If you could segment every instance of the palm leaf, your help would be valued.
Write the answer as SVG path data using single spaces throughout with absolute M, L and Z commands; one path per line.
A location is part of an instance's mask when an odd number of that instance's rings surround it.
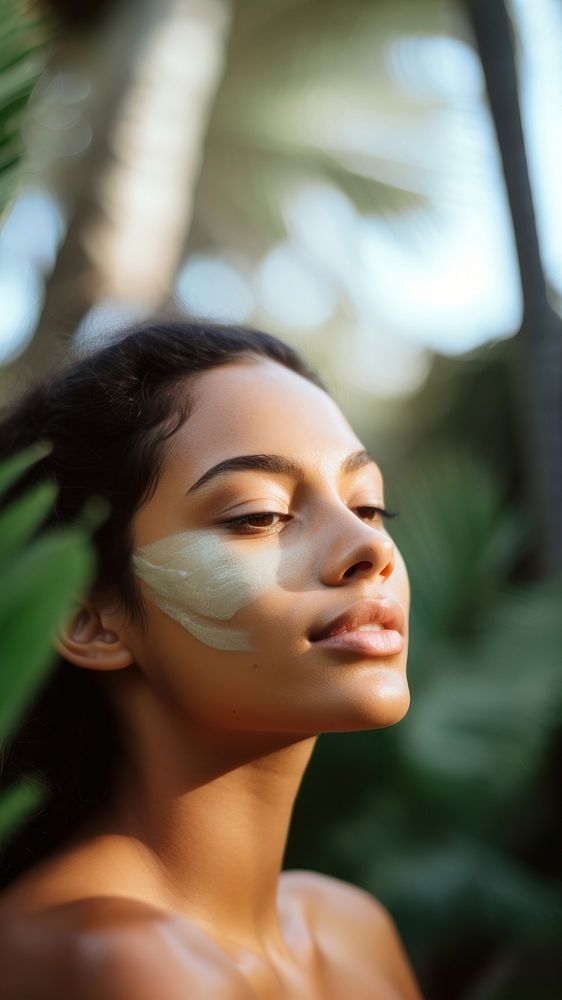
M 48 793 L 46 785 L 36 779 L 28 778 L 24 781 L 16 784 L 3 791 L 0 801 L 0 843 L 9 839 L 21 824 L 35 812 L 44 802 Z
M 440 940 L 442 944 L 458 944 L 460 938 L 483 933 L 494 939 L 544 944 L 546 940 L 554 941 L 562 929 L 562 907 L 559 893 L 547 882 L 521 864 L 487 844 L 462 834 L 453 834 L 442 842 L 426 846 L 413 846 L 400 852 L 387 852 L 384 858 L 374 859 L 365 875 L 367 886 L 382 898 L 400 918 L 405 929 L 410 927 L 414 913 L 418 926 L 418 938 Z M 424 914 L 423 927 L 419 926 L 419 915 Z
M 0 0 L 0 215 L 11 200 L 21 181 L 21 168 L 24 152 L 21 130 L 29 98 L 43 66 L 45 46 L 48 35 L 48 23 L 46 17 L 34 10 L 31 4 L 22 0 Z
M 425 683 L 416 690 L 415 702 L 401 729 L 401 748 L 408 771 L 427 800 L 440 802 L 465 829 L 491 830 L 529 795 L 540 778 L 544 757 L 556 733 L 562 713 L 562 684 L 559 667 L 559 651 L 562 645 L 562 624 L 559 610 L 562 600 L 562 586 L 534 586 L 497 600 L 477 624 L 478 637 L 464 647 L 451 643 L 437 647 Z M 505 826 L 496 829 L 508 833 Z
M 416 101 L 390 78 L 385 54 L 388 45 L 402 33 L 455 31 L 458 27 L 439 0 L 403 6 L 354 0 L 344 5 L 310 0 L 259 5 L 252 0 L 236 3 L 225 77 L 213 109 L 205 145 L 204 167 L 199 182 L 189 249 L 232 248 L 254 260 L 288 233 L 283 210 L 287 195 L 306 182 L 329 182 L 345 193 L 359 212 L 394 217 L 416 206 L 430 211 L 429 186 L 414 159 L 409 159 L 402 143 L 395 156 L 401 161 L 394 163 L 377 137 L 391 122 L 394 135 L 441 107 L 438 100 Z
M 45 519 L 52 508 L 57 492 L 57 488 L 53 482 L 43 482 L 34 487 L 16 503 L 7 508 L 0 516 L 0 561 L 12 554 L 22 545 L 29 541 L 33 533 Z
M 0 465 L 0 496 L 14 484 L 32 465 L 48 455 L 52 449 L 52 444 L 47 441 L 35 443 L 12 456 Z
M 86 589 L 93 575 L 94 557 L 88 536 L 107 514 L 107 507 L 97 498 L 88 503 L 74 526 L 50 529 L 32 541 L 32 536 L 50 513 L 56 492 L 55 483 L 42 482 L 10 504 L 0 516 L 0 752 L 35 696 L 55 660 L 54 637 L 77 596 Z M 39 783 L 28 776 L 24 781 L 5 790 L 0 801 L 0 840 L 5 840 L 44 798 L 46 791 Z M 0 467 L 0 494 L 11 487 L 51 450 L 50 443 L 38 443 L 5 461 Z
M 473 456 L 443 451 L 411 466 L 393 493 L 391 506 L 400 506 L 401 518 L 391 524 L 410 571 L 416 635 L 412 642 L 408 670 L 413 695 L 411 709 L 399 726 L 383 731 L 355 734 L 322 744 L 314 762 L 316 782 L 333 789 L 332 809 L 317 825 L 308 817 L 308 839 L 314 850 L 293 854 L 292 864 L 324 868 L 364 886 L 388 904 L 416 961 L 443 953 L 464 954 L 473 939 L 541 947 L 555 940 L 562 926 L 562 902 L 555 884 L 522 861 L 534 837 L 541 838 L 549 807 L 543 800 L 545 758 L 554 745 L 562 709 L 559 651 L 562 644 L 562 586 L 559 580 L 516 587 L 508 583 L 513 564 L 526 540 L 526 521 L 504 507 L 502 487 Z
M 505 514 L 501 485 L 471 456 L 442 450 L 424 461 L 410 464 L 407 474 L 393 484 L 391 502 L 402 513 L 391 529 L 408 567 L 412 586 L 412 625 L 417 637 L 434 637 L 469 633 L 482 608 L 503 585 L 508 571 L 523 546 L 525 537 L 525 521 L 517 512 Z
M 45 676 L 55 657 L 53 642 L 56 631 L 69 611 L 76 596 L 86 585 L 92 574 L 93 558 L 82 533 L 67 528 L 63 530 L 54 530 L 39 539 L 4 565 L 0 587 L 0 644 L 2 671 L 0 678 L 0 740 L 5 739 L 10 731 L 17 723 L 39 683 Z
M 561 714 L 562 694 L 558 662 L 562 636 L 562 620 L 559 615 L 562 587 L 553 583 L 506 590 L 507 577 L 526 540 L 526 522 L 517 512 L 504 509 L 501 486 L 470 456 L 443 451 L 410 468 L 406 477 L 394 487 L 392 500 L 401 509 L 401 516 L 391 529 L 408 567 L 412 589 L 412 647 L 409 669 L 415 691 L 410 711 L 400 728 L 400 752 L 412 783 L 425 798 L 443 804 L 465 828 L 489 829 L 499 814 L 527 793 L 539 770 Z

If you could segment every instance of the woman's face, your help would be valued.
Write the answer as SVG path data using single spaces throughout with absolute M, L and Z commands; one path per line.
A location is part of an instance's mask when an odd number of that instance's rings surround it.
M 188 420 L 175 435 L 155 493 L 133 516 L 134 566 L 140 581 L 147 621 L 146 632 L 132 627 L 126 639 L 139 667 L 154 685 L 194 724 L 229 730 L 308 734 L 374 728 L 400 721 L 410 705 L 406 674 L 409 587 L 405 565 L 376 508 L 384 508 L 383 479 L 376 463 L 364 455 L 351 461 L 350 456 L 365 450 L 335 403 L 314 384 L 271 360 L 243 359 L 200 375 L 190 384 L 193 404 Z M 352 619 L 340 623 L 348 635 L 319 641 L 315 637 L 349 611 Z M 357 625 L 370 625 L 371 630 L 351 636 Z M 231 468 L 214 469 L 232 458 Z M 381 611 L 386 631 L 379 631 Z M 389 653 L 379 651 L 387 640 Z

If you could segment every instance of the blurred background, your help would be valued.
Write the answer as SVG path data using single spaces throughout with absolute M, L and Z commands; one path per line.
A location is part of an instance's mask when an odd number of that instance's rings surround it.
M 316 367 L 386 474 L 388 506 L 401 513 L 390 528 L 409 566 L 412 585 L 410 712 L 398 726 L 382 731 L 322 736 L 296 805 L 285 866 L 321 870 L 362 885 L 387 904 L 396 921 L 428 1000 L 554 1000 L 562 994 L 561 804 L 558 798 L 562 707 L 562 256 L 562 1 L 558 0 L 92 0 L 0 0 L 0 400 L 17 395 L 30 379 L 136 317 L 179 312 L 262 327 L 295 344 Z

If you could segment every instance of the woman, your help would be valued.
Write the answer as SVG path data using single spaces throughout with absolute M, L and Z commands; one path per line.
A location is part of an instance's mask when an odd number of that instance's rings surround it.
M 49 805 L 5 852 L 0 900 L 0 1000 L 94 997 L 99 1000 L 183 1000 L 190 998 L 415 999 L 420 995 L 393 921 L 384 907 L 365 891 L 320 873 L 281 870 L 291 811 L 318 733 L 385 727 L 401 720 L 409 706 L 406 666 L 409 589 L 405 565 L 386 529 L 382 474 L 320 382 L 292 349 L 264 332 L 179 322 L 141 325 L 68 366 L 51 381 L 32 389 L 5 414 L 0 436 L 5 456 L 42 437 L 53 442 L 53 450 L 20 485 L 50 475 L 60 488 L 51 523 L 72 521 L 90 494 L 108 496 L 112 513 L 94 537 L 98 556 L 97 579 L 55 641 L 61 662 L 5 756 L 5 780 L 39 765 L 53 789 Z

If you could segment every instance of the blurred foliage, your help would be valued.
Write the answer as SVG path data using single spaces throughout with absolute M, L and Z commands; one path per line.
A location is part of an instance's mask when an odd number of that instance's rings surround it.
M 45 45 L 48 35 L 48 19 L 34 8 L 28 0 L 0 0 L 0 215 L 11 200 L 22 180 L 22 163 L 24 151 L 21 128 L 30 95 L 43 67 Z
M 53 636 L 76 595 L 88 582 L 93 569 L 93 559 L 84 528 L 52 530 L 38 540 L 32 541 L 33 534 L 51 510 L 57 490 L 53 483 L 42 483 L 3 510 L 0 516 L 0 767 L 3 749 L 54 661 Z M 22 181 L 25 155 L 22 128 L 30 95 L 43 67 L 45 46 L 48 35 L 48 20 L 25 0 L 0 0 L 0 215 L 11 201 Z M 29 776 L 3 792 L 0 801 L 0 844 L 8 839 L 44 800 L 47 790 L 33 777 Z M 32 446 L 0 465 L 0 497 L 36 462 L 48 452 L 49 446 Z
M 412 595 L 409 673 L 413 705 L 400 725 L 375 732 L 323 735 L 311 762 L 296 806 L 285 865 L 329 872 L 364 886 L 382 899 L 394 915 L 429 1000 L 556 1000 L 562 978 L 557 946 L 562 928 L 560 833 L 557 764 L 560 755 L 562 584 L 557 579 L 536 579 L 534 526 L 525 499 L 526 484 L 516 418 L 520 404 L 514 391 L 512 343 L 504 341 L 455 360 L 438 358 L 424 390 L 405 408 L 384 446 L 389 502 L 402 513 L 391 529 L 410 569 Z M 394 4 L 364 0 L 237 0 L 225 75 L 210 121 L 189 249 L 230 248 L 254 261 L 290 228 L 282 207 L 287 194 L 303 181 L 324 180 L 341 188 L 359 211 L 389 215 L 427 201 L 427 180 L 414 163 L 389 163 L 373 147 L 360 153 L 337 137 L 334 123 L 391 121 L 396 130 L 438 107 L 403 93 L 385 74 L 384 49 L 399 34 L 463 34 L 462 4 L 431 0 Z M 75 582 L 87 569 L 79 531 L 72 545 L 59 534 L 31 543 L 30 535 L 52 503 L 51 487 L 43 486 L 3 513 L 0 523 L 0 652 L 4 740 L 46 669 L 53 623 L 70 601 L 70 576 L 63 587 L 49 576 L 65 563 Z M 25 3 L 0 0 L 2 55 L 0 121 L 0 208 L 12 195 L 22 148 L 17 129 L 37 70 L 42 30 Z M 0 828 L 5 836 L 32 806 L 33 789 L 24 783 L 0 802 Z M 374 436 L 366 444 L 381 453 Z
M 56 495 L 56 485 L 51 482 L 43 482 L 29 490 L 15 501 L 7 505 L 0 515 L 0 763 L 2 747 L 6 745 L 46 677 L 55 659 L 54 638 L 57 630 L 69 612 L 76 597 L 90 583 L 94 566 L 93 553 L 87 536 L 105 514 L 107 508 L 97 500 L 86 506 L 78 523 L 71 527 L 51 528 L 37 537 L 33 537 L 50 512 Z M 44 800 L 47 790 L 34 778 L 24 776 L 20 783 L 7 789 L 0 799 L 0 842 L 5 841 Z M 0 465 L 0 497 L 35 463 L 48 454 L 49 446 L 34 445 Z
M 398 726 L 376 732 L 321 737 L 297 804 L 286 865 L 324 870 L 362 885 L 387 903 L 405 939 L 428 998 L 473 1000 L 554 999 L 559 995 L 557 947 L 562 929 L 562 902 L 559 849 L 561 821 L 555 765 L 562 714 L 562 678 L 560 672 L 562 580 L 528 578 L 535 536 L 525 505 L 510 403 L 497 389 L 505 382 L 510 345 L 473 353 L 467 366 L 462 359 L 438 364 L 429 383 L 400 421 L 391 476 L 387 470 L 387 502 L 401 513 L 390 529 L 409 568 L 412 596 L 408 674 L 412 696 L 410 711 Z M 404 422 L 411 427 L 406 442 L 400 437 Z
M 549 393 L 547 378 L 555 377 L 559 326 L 547 325 L 543 281 L 524 279 L 542 274 L 532 211 L 519 178 L 518 197 L 509 202 L 517 230 L 528 324 L 512 342 L 496 344 L 457 360 L 437 359 L 425 388 L 404 412 L 385 448 L 392 455 L 389 497 L 404 515 L 392 530 L 409 567 L 412 589 L 410 676 L 412 707 L 397 729 L 345 737 L 323 737 L 296 812 L 287 863 L 320 868 L 360 883 L 384 899 L 396 918 L 417 967 L 425 994 L 432 1000 L 556 1000 L 561 984 L 562 883 L 559 847 L 562 823 L 559 795 L 560 732 L 562 685 L 560 670 L 562 583 L 559 572 L 540 578 L 540 545 L 548 542 L 525 452 L 525 427 L 534 420 L 533 401 L 524 391 L 529 368 L 518 383 L 513 374 L 530 326 L 533 337 L 527 347 L 526 366 L 537 365 L 537 337 L 557 334 L 536 403 Z M 509 101 L 512 117 L 518 116 L 515 74 L 508 58 L 503 76 L 488 37 L 488 82 Z M 526 172 L 522 137 L 511 128 L 503 155 L 509 164 L 517 153 L 521 175 Z M 559 477 L 561 452 L 554 447 L 546 457 L 546 477 Z M 544 451 L 549 425 L 530 450 Z M 489 3 L 505 26 L 499 0 Z M 506 140 L 502 122 L 497 139 Z
M 404 153 L 400 163 L 393 159 L 376 139 L 377 130 L 391 122 L 393 131 L 430 116 L 443 105 L 444 99 L 424 97 L 416 101 L 389 76 L 386 49 L 400 33 L 457 33 L 464 22 L 446 0 L 408 0 L 400 5 L 369 0 L 297 0 L 239 0 L 235 4 L 225 74 L 211 113 L 204 151 L 204 168 L 199 179 L 193 223 L 188 234 L 188 250 L 229 249 L 255 260 L 290 230 L 285 208 L 288 195 L 307 182 L 328 182 L 346 194 L 358 211 L 389 217 L 421 205 L 429 207 L 428 185 L 421 167 Z
M 228 5 L 232 10 L 232 25 L 226 46 L 224 77 L 216 98 L 209 94 L 210 117 L 202 152 L 197 141 L 192 155 L 204 161 L 197 185 L 193 220 L 186 217 L 184 242 L 177 240 L 170 213 L 150 214 L 151 242 L 177 248 L 177 259 L 170 255 L 170 273 L 161 275 L 162 301 L 150 304 L 155 308 L 172 304 L 175 272 L 185 257 L 196 251 L 233 253 L 243 270 L 252 267 L 279 241 L 292 233 L 286 200 L 308 184 L 324 183 L 343 193 L 358 212 L 393 218 L 421 205 L 429 210 L 433 180 L 409 152 L 384 139 L 422 120 L 431 121 L 451 100 L 439 94 L 416 96 L 389 73 L 389 48 L 400 32 L 457 35 L 463 26 L 448 0 L 420 0 L 397 6 L 388 2 L 321 0 L 238 0 Z M 127 28 L 123 38 L 131 73 L 115 73 L 115 23 L 108 19 L 100 35 L 91 32 L 87 77 L 92 86 L 82 111 L 93 138 L 79 153 L 80 170 L 64 155 L 64 135 L 41 128 L 41 141 L 53 141 L 42 180 L 64 201 L 68 227 L 54 267 L 46 281 L 44 305 L 32 341 L 0 373 L 0 391 L 8 396 L 14 372 L 21 364 L 40 371 L 99 299 L 100 289 L 112 284 L 102 270 L 108 256 L 99 240 L 120 242 L 115 198 L 128 205 L 146 180 L 146 168 L 138 159 L 138 149 L 126 146 L 129 98 L 134 97 L 145 55 L 146 37 Z M 171 120 L 162 119 L 154 133 L 155 162 L 185 145 L 171 110 Z M 158 33 L 169 21 L 173 5 L 147 0 L 140 7 L 152 10 Z M 72 50 L 86 61 L 74 29 L 65 36 L 67 59 Z M 112 179 L 124 162 L 129 166 L 118 195 L 112 189 Z M 193 16 L 213 18 L 213 3 L 199 5 Z M 342 286 L 338 291 L 342 311 L 350 307 L 348 291 Z M 123 277 L 117 293 L 106 293 L 128 300 Z M 189 118 L 182 117 L 185 136 Z M 124 232 L 126 211 L 119 224 Z

